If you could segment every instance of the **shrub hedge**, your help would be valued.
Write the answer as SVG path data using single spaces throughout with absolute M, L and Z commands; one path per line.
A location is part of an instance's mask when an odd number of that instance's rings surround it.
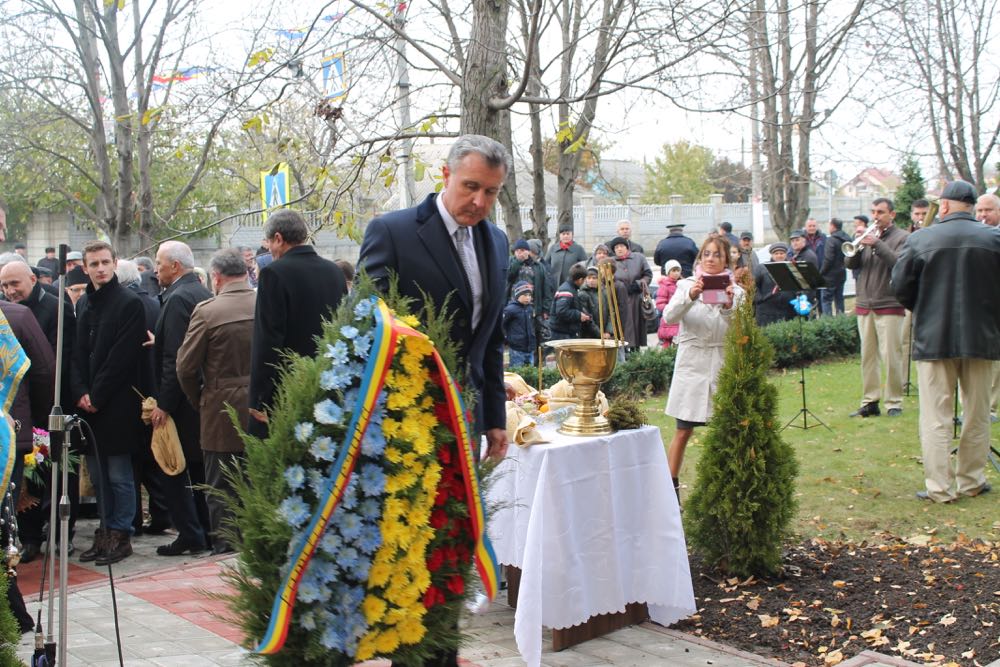
M 773 368 L 789 368 L 832 357 L 847 356 L 860 353 L 860 342 L 854 315 L 839 315 L 809 320 L 802 323 L 801 340 L 798 320 L 776 323 L 761 329 L 775 350 Z M 677 347 L 666 348 L 645 348 L 618 364 L 611 378 L 602 388 L 609 397 L 623 394 L 642 395 L 661 393 L 669 387 Z M 537 368 L 521 367 L 508 370 L 518 373 L 530 384 L 537 384 Z M 544 368 L 543 373 L 543 384 L 550 386 L 562 379 L 556 368 Z

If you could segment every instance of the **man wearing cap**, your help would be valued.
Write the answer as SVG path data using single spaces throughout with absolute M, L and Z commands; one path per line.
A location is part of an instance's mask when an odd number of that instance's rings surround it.
M 961 180 L 948 183 L 940 197 L 939 222 L 906 239 L 891 274 L 892 288 L 901 303 L 913 311 L 913 355 L 918 371 L 920 411 L 920 432 L 926 489 L 917 493 L 918 498 L 948 503 L 962 496 L 977 496 L 990 490 L 984 471 L 990 444 L 990 383 L 994 361 L 1000 360 L 1000 283 L 995 279 L 1000 273 L 1000 230 L 980 224 L 972 214 L 977 192 L 971 184 Z M 957 379 L 965 415 L 954 470 L 951 465 L 953 401 L 952 394 Z
M 55 254 L 55 248 L 50 246 L 45 248 L 45 256 L 39 259 L 36 266 L 47 269 L 55 277 L 58 273 L 58 259 Z
M 818 269 L 819 265 L 818 257 L 812 249 L 808 246 L 805 231 L 801 229 L 791 231 L 790 237 L 791 255 L 787 260 L 798 262 L 809 262 Z
M 551 245 L 545 258 L 550 266 L 550 274 L 554 285 L 560 285 L 568 279 L 570 268 L 578 262 L 586 262 L 587 254 L 583 247 L 574 242 L 572 226 L 560 226 L 558 243 Z
M 848 269 L 858 269 L 855 307 L 861 343 L 862 399 L 860 408 L 850 415 L 863 418 L 880 415 L 879 400 L 884 397 L 888 416 L 894 417 L 902 415 L 903 379 L 905 375 L 905 355 L 902 348 L 905 309 L 894 294 L 890 282 L 890 275 L 908 233 L 894 224 L 895 214 L 893 202 L 886 198 L 877 198 L 872 202 L 871 216 L 878 229 L 860 239 L 857 254 L 844 260 Z M 886 376 L 884 394 L 882 390 L 882 368 Z
M 1000 197 L 994 194 L 984 194 L 978 198 L 975 210 L 975 217 L 981 222 L 992 227 L 997 228 L 1000 223 Z M 992 421 L 998 421 L 998 406 L 1000 406 L 1000 362 L 997 362 L 994 366 L 992 383 L 990 408 Z
M 529 242 L 523 238 L 515 242 L 507 274 L 507 285 L 506 296 L 508 300 L 516 300 L 513 290 L 516 283 L 523 281 L 529 284 L 532 288 L 533 295 L 534 329 L 535 339 L 543 342 L 548 339 L 549 331 L 547 321 L 550 315 L 554 290 L 550 286 L 546 268 L 539 262 L 535 260 L 530 250 Z
M 753 274 L 756 289 L 754 293 L 755 317 L 759 326 L 765 326 L 772 323 L 790 320 L 796 316 L 790 302 L 795 293 L 780 291 L 776 284 L 767 271 L 764 265 L 758 265 Z M 783 262 L 787 261 L 788 245 L 777 241 L 769 246 L 770 262 Z
M 848 242 L 852 239 L 843 230 L 843 222 L 836 218 L 832 218 L 829 223 L 828 229 L 829 235 L 824 245 L 824 256 L 822 264 L 821 274 L 827 286 L 825 290 L 821 290 L 821 307 L 823 315 L 834 315 L 834 306 L 840 315 L 844 313 L 844 286 L 846 281 L 845 258 L 842 248 L 843 243 Z
M 624 238 L 629 244 L 629 248 L 630 252 L 635 253 L 644 254 L 644 250 L 642 246 L 631 239 L 632 231 L 631 221 L 627 219 L 622 219 L 617 224 L 616 233 L 617 231 L 617 237 Z
M 658 243 L 654 253 L 654 263 L 661 268 L 662 273 L 667 262 L 671 259 L 677 260 L 681 266 L 682 277 L 690 277 L 693 272 L 693 267 L 698 255 L 699 249 L 693 240 L 683 234 L 685 225 L 681 223 L 667 225 L 670 234 Z
M 83 263 L 83 254 L 79 251 L 69 251 L 66 256 L 66 271 L 68 272 L 77 267 L 82 267 Z
M 740 234 L 740 241 L 738 246 L 741 258 L 742 265 L 748 269 L 751 277 L 755 274 L 756 269 L 760 262 L 758 257 L 753 248 L 753 235 L 750 231 L 745 231 Z

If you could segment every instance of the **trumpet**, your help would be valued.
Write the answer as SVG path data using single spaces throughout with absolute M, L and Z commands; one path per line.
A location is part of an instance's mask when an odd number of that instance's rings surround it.
M 874 232 L 877 238 L 881 235 L 881 231 L 878 229 L 877 222 L 873 222 L 863 233 L 852 241 L 842 243 L 841 249 L 845 257 L 853 257 L 860 249 L 860 241 L 867 236 Z

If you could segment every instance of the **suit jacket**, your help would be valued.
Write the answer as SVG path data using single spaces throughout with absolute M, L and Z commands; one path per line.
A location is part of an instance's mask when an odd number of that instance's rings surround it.
M 55 359 L 53 351 L 34 316 L 26 306 L 0 301 L 0 307 L 14 334 L 30 361 L 30 365 L 18 388 L 10 410 L 10 416 L 22 424 L 16 435 L 16 450 L 20 453 L 32 450 L 32 427 L 47 429 L 48 415 L 51 410 L 54 388 Z
M 482 275 L 483 299 L 481 319 L 477 330 L 472 330 L 472 300 L 471 291 L 456 250 L 435 202 L 436 195 L 430 195 L 418 206 L 380 216 L 369 222 L 361 248 L 359 264 L 384 292 L 388 286 L 390 273 L 397 276 L 399 293 L 423 303 L 425 293 L 437 313 L 446 305 L 452 318 L 450 338 L 457 345 L 460 367 L 451 370 L 476 393 L 475 417 L 477 429 L 505 428 L 506 418 L 503 376 L 503 335 L 501 319 L 504 306 L 508 240 L 505 233 L 485 219 L 472 228 L 479 267 Z
M 290 249 L 279 259 L 262 268 L 259 273 L 252 347 L 252 359 L 249 407 L 262 410 L 271 405 L 276 388 L 282 351 L 287 350 L 303 356 L 312 357 L 316 352 L 316 337 L 322 333 L 322 322 L 336 309 L 347 292 L 346 281 L 342 271 L 336 264 L 319 256 L 311 245 L 300 245 Z M 266 427 L 256 420 L 249 420 L 249 433 L 259 436 L 266 436 Z
M 186 336 L 177 356 L 177 377 L 189 402 L 199 410 L 201 426 L 201 447 L 203 451 L 224 452 L 243 452 L 243 444 L 226 411 L 226 404 L 233 406 L 240 414 L 242 423 L 247 423 L 252 343 L 256 294 L 245 280 L 226 284 L 217 296 L 198 304 L 192 313 Z
M 200 425 L 197 412 L 184 395 L 177 377 L 177 354 L 186 335 L 192 312 L 197 304 L 212 297 L 211 293 L 203 286 L 195 273 L 189 272 L 176 279 L 161 295 L 162 306 L 155 330 L 154 357 L 157 385 L 156 396 L 159 407 L 168 413 L 174 419 L 185 457 L 188 462 L 202 462 L 201 448 L 199 443 Z

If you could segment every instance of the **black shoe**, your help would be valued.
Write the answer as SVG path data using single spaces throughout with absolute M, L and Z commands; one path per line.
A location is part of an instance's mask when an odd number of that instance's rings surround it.
M 156 554 L 163 556 L 180 556 L 187 552 L 194 554 L 202 553 L 206 548 L 204 543 L 190 544 L 179 538 L 168 544 L 157 547 Z
M 902 408 L 891 408 L 887 410 L 887 416 L 892 417 L 898 417 L 902 416 Z
M 221 555 L 235 553 L 235 549 L 231 546 L 227 544 L 223 543 L 216 543 L 211 550 L 213 555 Z
M 36 559 L 40 554 L 41 549 L 39 544 L 31 542 L 23 543 L 20 559 L 20 563 L 29 563 Z
M 144 524 L 141 530 L 142 534 L 151 535 L 161 535 L 173 526 L 172 525 L 169 520 L 164 520 L 152 519 L 148 524 Z
M 879 408 L 878 401 L 875 401 L 864 405 L 856 411 L 850 414 L 850 417 L 859 417 L 866 418 L 872 416 L 880 416 L 881 413 Z

